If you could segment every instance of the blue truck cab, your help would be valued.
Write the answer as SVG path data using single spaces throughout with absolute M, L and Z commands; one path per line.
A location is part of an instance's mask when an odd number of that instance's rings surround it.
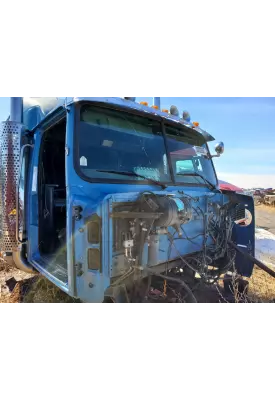
M 187 112 L 180 116 L 176 107 L 161 111 L 158 106 L 152 107 L 146 103 L 138 104 L 134 98 L 75 98 L 69 101 L 54 99 L 23 99 L 23 113 L 2 123 L 0 137 L 0 175 L 1 185 L 0 248 L 7 261 L 26 271 L 38 271 L 69 295 L 84 302 L 103 302 L 110 298 L 116 301 L 133 301 L 133 293 L 146 293 L 145 287 L 148 283 L 148 277 L 167 273 L 179 276 L 198 277 L 208 283 L 214 283 L 224 274 L 235 269 L 242 276 L 251 277 L 254 264 L 239 257 L 228 244 L 230 239 L 254 256 L 254 206 L 252 197 L 219 190 L 216 173 L 208 145 L 214 138 L 191 121 Z M 249 224 L 238 224 L 248 212 L 251 216 Z M 224 151 L 221 143 L 217 148 L 218 155 Z

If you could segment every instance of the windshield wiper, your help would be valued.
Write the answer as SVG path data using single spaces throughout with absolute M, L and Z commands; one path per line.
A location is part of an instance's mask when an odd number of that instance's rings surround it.
M 98 172 L 114 174 L 122 175 L 127 176 L 138 177 L 151 182 L 161 187 L 163 188 L 161 189 L 166 189 L 167 187 L 166 185 L 153 179 L 147 177 L 134 172 L 135 171 L 124 171 L 106 170 L 95 170 Z
M 177 173 L 177 175 L 184 176 L 197 176 L 204 180 L 204 182 L 208 185 L 211 190 L 217 190 L 217 188 L 209 181 L 202 175 L 196 172 L 192 173 L 187 173 L 181 172 L 183 173 Z

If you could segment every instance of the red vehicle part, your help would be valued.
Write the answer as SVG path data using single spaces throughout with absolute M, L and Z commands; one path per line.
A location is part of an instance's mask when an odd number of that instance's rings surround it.
M 240 188 L 234 185 L 224 181 L 220 180 L 219 181 L 219 186 L 221 190 L 234 191 L 234 192 L 243 193 L 243 190 Z

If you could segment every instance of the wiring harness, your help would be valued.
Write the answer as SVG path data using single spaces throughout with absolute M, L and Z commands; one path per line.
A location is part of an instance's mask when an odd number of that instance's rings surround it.
M 209 196 L 204 198 L 206 205 L 206 213 L 199 205 L 199 199 L 185 194 L 179 198 L 167 194 L 159 195 L 152 192 L 143 192 L 130 210 L 118 212 L 117 218 L 129 218 L 128 223 L 130 235 L 124 243 L 128 243 L 131 249 L 124 249 L 129 269 L 121 276 L 112 283 L 113 287 L 123 284 L 125 280 L 131 278 L 138 284 L 138 276 L 143 274 L 164 280 L 162 287 L 162 292 L 165 298 L 169 289 L 175 292 L 176 284 L 178 289 L 186 292 L 187 296 L 191 302 L 195 301 L 193 292 L 192 283 L 187 282 L 186 276 L 192 276 L 196 286 L 198 282 L 209 285 L 214 284 L 234 266 L 236 251 L 229 243 L 234 225 L 233 211 L 236 206 L 234 202 L 230 201 L 226 204 L 220 205 L 216 202 L 209 201 Z M 158 273 L 151 267 L 149 262 L 146 267 L 142 262 L 144 245 L 149 242 L 150 236 L 167 235 L 169 242 L 167 253 L 165 271 Z M 202 221 L 202 231 L 194 236 L 189 238 L 184 225 L 192 220 L 192 216 L 197 215 Z M 177 247 L 178 241 L 188 241 L 200 249 L 194 253 L 183 256 Z M 172 268 L 170 263 L 172 250 L 181 261 L 181 266 Z M 202 242 L 195 241 L 198 237 L 202 237 Z

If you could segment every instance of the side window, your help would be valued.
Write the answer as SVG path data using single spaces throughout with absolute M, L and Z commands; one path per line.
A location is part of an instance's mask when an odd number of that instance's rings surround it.
M 192 160 L 178 160 L 176 163 L 176 173 L 187 172 L 194 172 L 194 165 Z

